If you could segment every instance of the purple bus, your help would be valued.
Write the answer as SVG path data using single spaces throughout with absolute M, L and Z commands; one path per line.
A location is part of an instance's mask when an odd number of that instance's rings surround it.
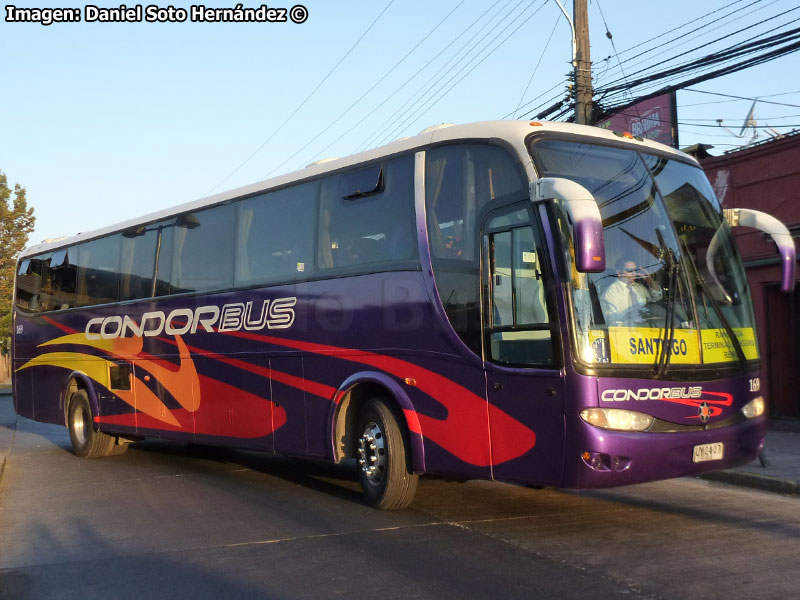
M 420 473 L 579 489 L 615 486 L 730 468 L 756 458 L 767 426 L 759 376 L 759 355 L 747 282 L 730 227 L 755 226 L 772 234 L 783 256 L 785 290 L 794 283 L 794 247 L 786 229 L 768 215 L 744 209 L 723 211 L 696 160 L 674 149 L 625 134 L 570 124 L 504 121 L 429 128 L 414 137 L 344 159 L 315 163 L 304 170 L 92 232 L 26 249 L 17 263 L 13 342 L 14 402 L 19 416 L 68 426 L 75 455 L 92 458 L 122 453 L 131 442 L 152 437 L 356 463 L 366 501 L 382 509 L 403 508 L 412 501 Z

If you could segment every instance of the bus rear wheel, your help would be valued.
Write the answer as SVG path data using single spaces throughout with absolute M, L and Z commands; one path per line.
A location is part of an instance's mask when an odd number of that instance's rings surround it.
M 413 501 L 419 477 L 411 472 L 410 452 L 402 423 L 390 405 L 383 399 L 375 398 L 368 401 L 361 410 L 358 423 L 357 457 L 359 468 L 359 477 L 363 493 L 368 503 L 377 508 L 385 510 L 393 510 L 407 507 Z
M 95 430 L 93 424 L 93 418 L 88 396 L 85 390 L 78 390 L 71 395 L 68 414 L 68 428 L 74 453 L 80 458 L 98 458 L 122 453 L 128 445 L 116 445 L 115 437 Z

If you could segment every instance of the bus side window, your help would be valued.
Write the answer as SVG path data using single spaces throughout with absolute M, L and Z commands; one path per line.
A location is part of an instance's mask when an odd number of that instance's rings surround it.
M 477 261 L 477 217 L 489 202 L 507 199 L 512 202 L 527 198 L 527 184 L 513 158 L 502 148 L 486 144 L 461 144 L 430 149 L 426 157 L 426 200 L 431 251 L 435 258 Z
M 493 360 L 503 363 L 549 365 L 553 363 L 552 333 L 545 298 L 545 274 L 540 259 L 541 244 L 537 244 L 532 226 L 523 226 L 489 235 L 491 308 L 490 354 Z
M 119 262 L 121 242 L 121 235 L 113 235 L 83 243 L 70 249 L 70 261 L 76 274 L 76 305 L 81 306 L 117 302 L 119 293 Z
M 43 306 L 43 310 L 60 310 L 74 307 L 76 299 L 76 280 L 77 270 L 75 266 L 69 264 L 69 253 L 72 249 L 56 250 L 51 256 L 49 268 L 43 282 L 43 292 L 47 297 L 47 303 Z
M 189 214 L 180 215 L 175 222 L 173 237 L 173 250 L 171 280 L 171 293 L 218 290 L 233 287 L 233 267 L 234 205 L 227 204 Z
M 235 285 L 239 286 L 263 283 L 274 283 L 312 276 L 314 233 L 314 213 L 316 205 L 317 182 L 310 182 L 241 201 L 236 204 L 237 211 Z
M 380 165 L 374 165 L 324 179 L 321 183 L 317 265 L 322 270 L 335 268 L 369 270 L 377 270 L 383 265 L 416 259 L 416 238 L 414 218 L 413 159 L 410 155 L 390 160 Z
M 146 298 L 151 297 L 153 290 L 153 283 L 154 267 L 159 231 L 159 225 L 147 227 L 142 227 L 136 230 L 123 233 L 122 240 L 120 263 L 121 280 L 120 285 L 120 300 L 128 300 Z
M 426 152 L 425 191 L 428 237 L 437 289 L 450 324 L 465 344 L 478 355 L 482 354 L 480 311 L 479 240 L 479 216 L 491 202 L 510 203 L 526 199 L 528 195 L 527 182 L 515 158 L 503 148 L 487 144 L 468 143 L 434 147 Z
M 49 255 L 44 256 L 37 256 L 30 259 L 25 259 L 20 265 L 16 281 L 16 305 L 21 308 L 35 312 L 41 312 L 42 292 L 42 275 L 43 269 L 49 262 Z

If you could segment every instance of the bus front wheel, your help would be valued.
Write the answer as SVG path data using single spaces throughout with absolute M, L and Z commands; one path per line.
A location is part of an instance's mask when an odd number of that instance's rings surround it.
M 368 503 L 377 508 L 385 510 L 393 510 L 407 507 L 413 499 L 417 486 L 418 476 L 412 473 L 409 449 L 403 427 L 395 412 L 385 400 L 377 398 L 368 401 L 361 410 L 358 425 L 357 456 L 359 468 L 359 478 L 364 495 Z
M 80 458 L 98 458 L 120 453 L 128 446 L 124 445 L 117 445 L 114 437 L 94 429 L 91 408 L 86 390 L 77 390 L 71 397 L 69 406 L 68 419 L 68 426 L 74 453 Z

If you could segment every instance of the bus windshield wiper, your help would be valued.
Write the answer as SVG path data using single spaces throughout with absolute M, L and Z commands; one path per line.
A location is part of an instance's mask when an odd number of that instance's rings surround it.
M 694 279 L 702 294 L 703 298 L 707 299 L 722 326 L 731 341 L 741 366 L 745 365 L 747 359 L 739 341 L 730 323 L 723 313 L 718 302 L 708 288 L 707 284 L 697 268 L 693 263 L 693 268 L 695 275 Z M 688 251 L 684 253 L 691 259 L 691 255 Z
M 670 363 L 673 346 L 675 302 L 677 298 L 676 289 L 680 265 L 675 253 L 667 245 L 660 230 L 656 228 L 655 232 L 658 238 L 661 249 L 667 264 L 669 276 L 666 299 L 666 312 L 661 343 L 653 367 L 653 376 L 665 375 Z
M 730 323 L 722 312 L 718 302 L 709 291 L 706 283 L 698 271 L 696 277 L 696 281 L 702 292 L 704 297 L 708 299 L 716 315 L 726 332 L 735 350 L 741 366 L 746 365 L 746 357 L 739 341 Z

